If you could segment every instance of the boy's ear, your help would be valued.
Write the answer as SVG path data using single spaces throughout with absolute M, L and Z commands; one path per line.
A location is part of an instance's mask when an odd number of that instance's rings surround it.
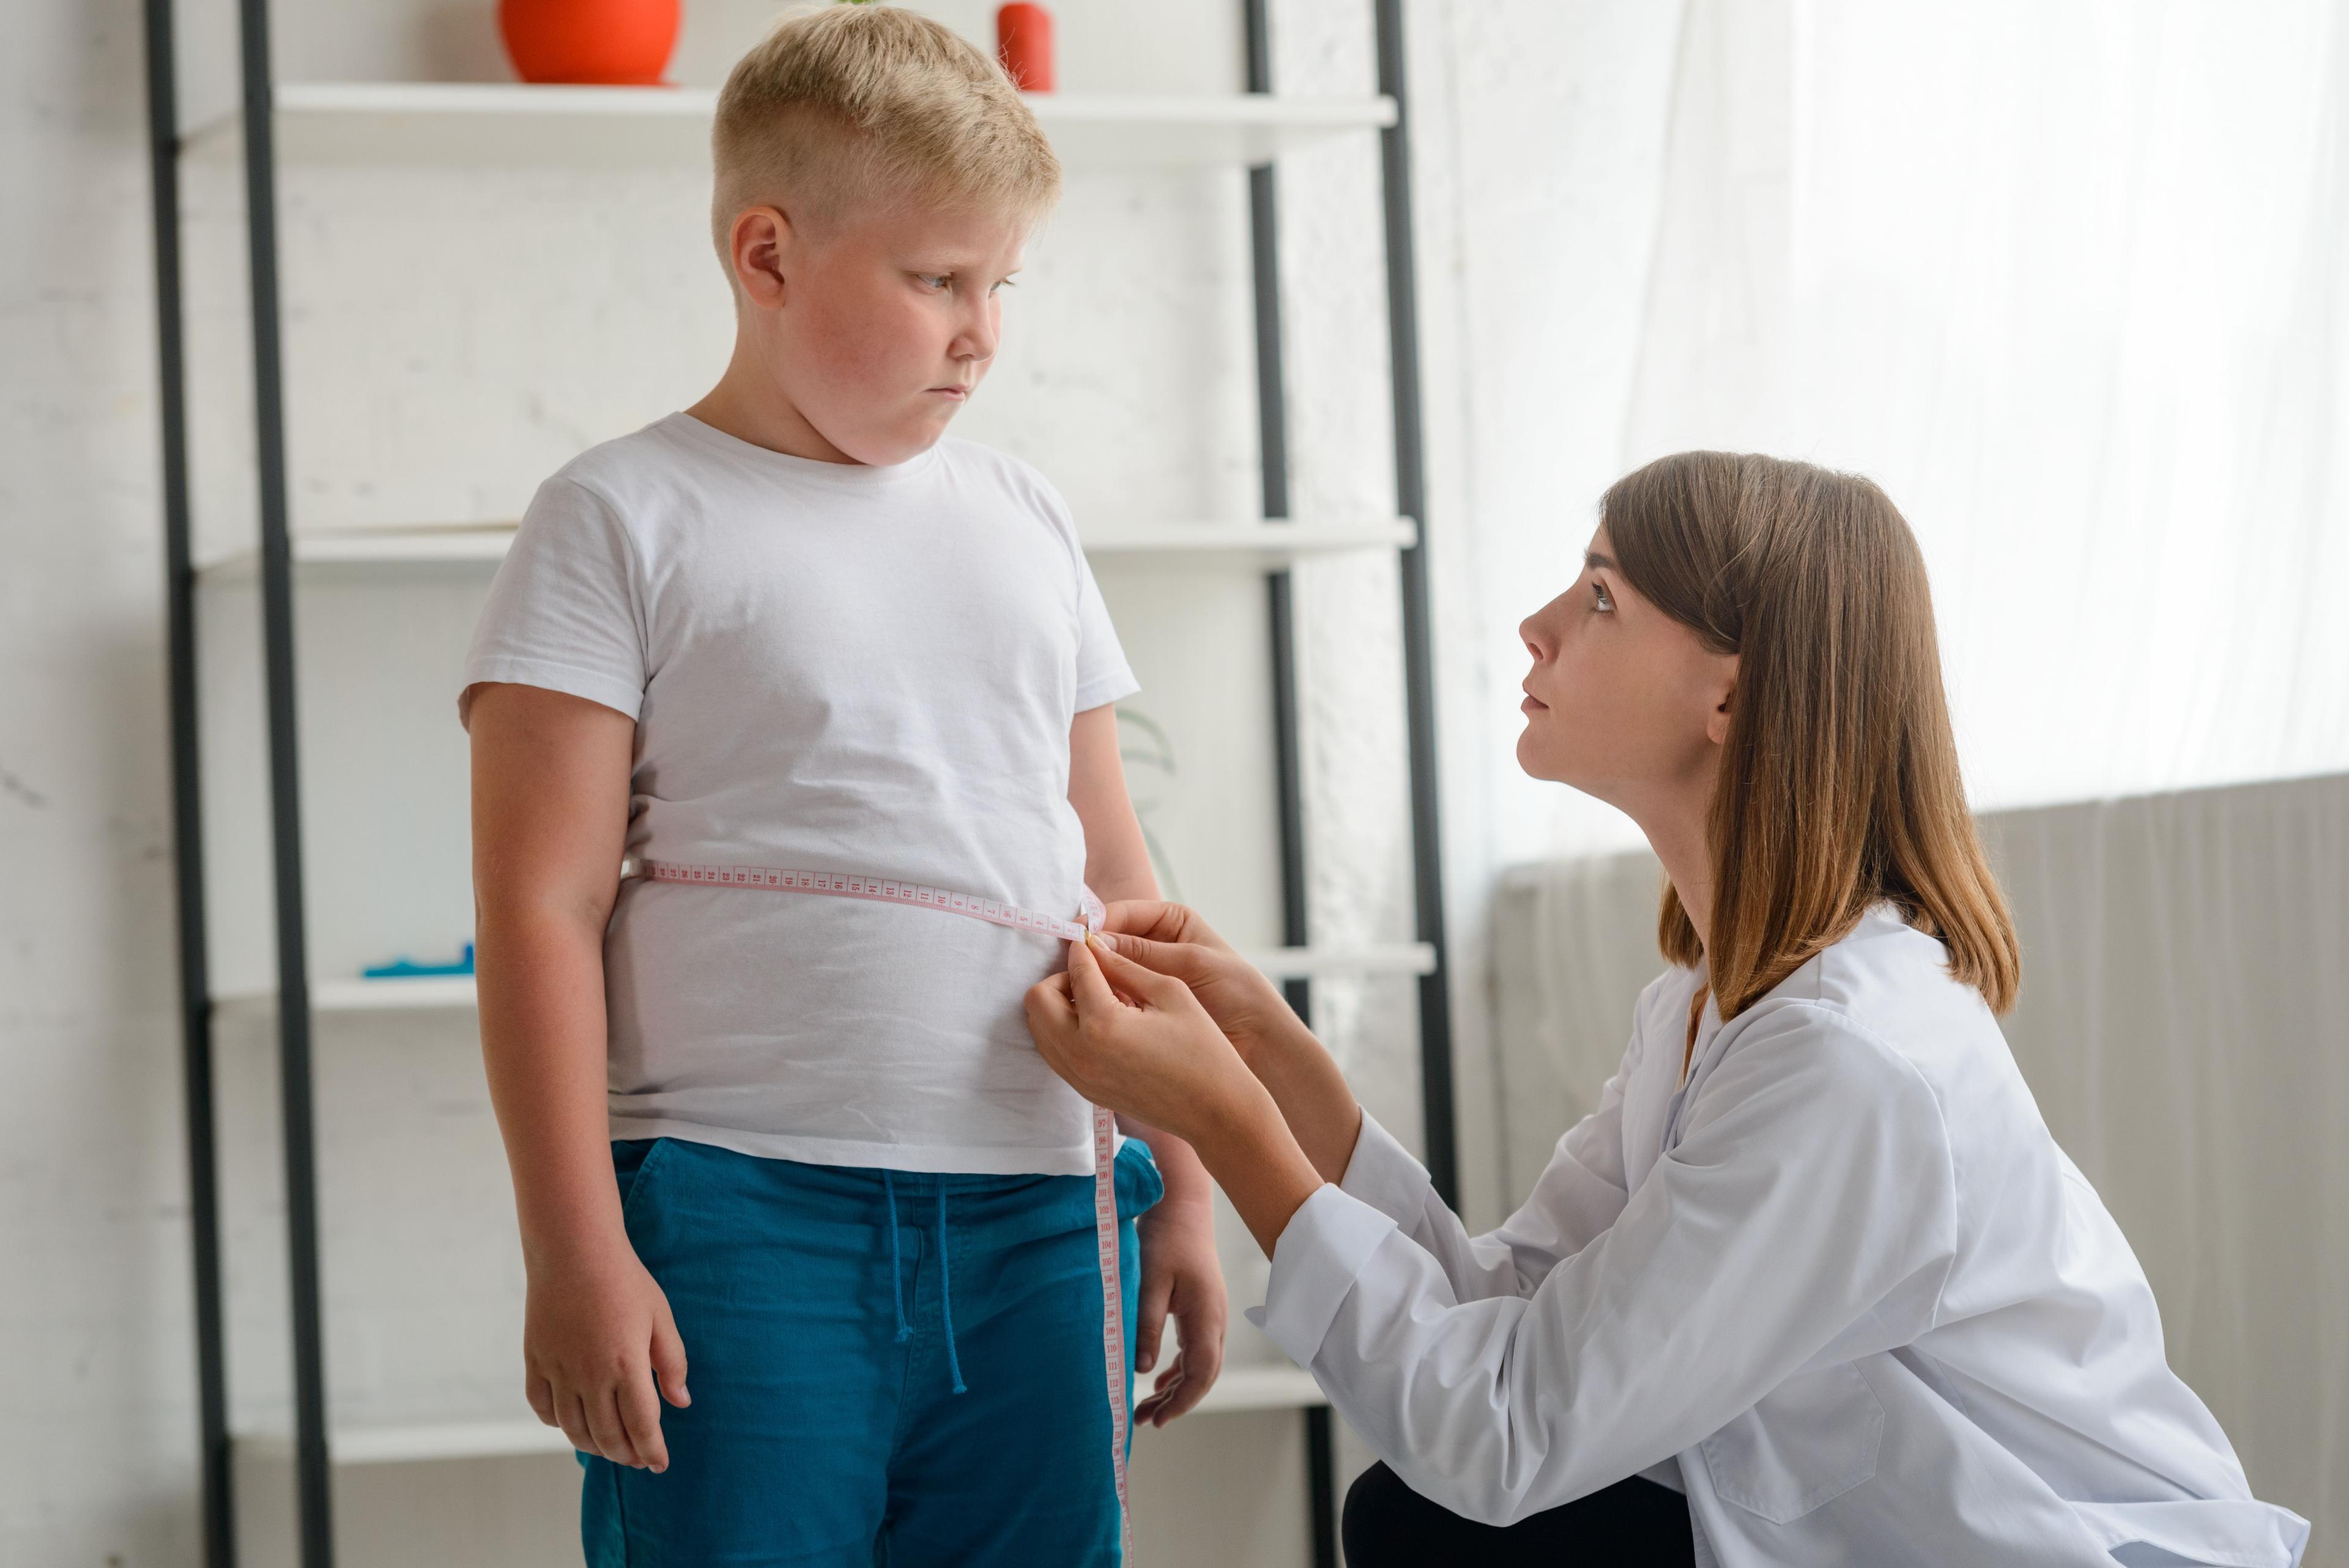
M 730 232 L 730 252 L 736 280 L 746 299 L 771 309 L 783 304 L 785 272 L 784 262 L 792 243 L 792 224 L 780 209 L 771 206 L 744 208 L 734 220 Z

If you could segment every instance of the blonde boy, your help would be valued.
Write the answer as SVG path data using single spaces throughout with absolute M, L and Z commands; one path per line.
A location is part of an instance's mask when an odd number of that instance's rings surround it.
M 919 907 L 620 876 L 621 863 L 782 867 L 922 884 L 1067 917 L 1088 884 L 1107 899 L 1156 896 L 1119 765 L 1112 702 L 1135 689 L 1060 497 L 1027 465 L 944 432 L 985 375 L 1001 333 L 999 292 L 1059 190 L 1057 161 L 997 66 L 935 22 L 877 5 L 793 16 L 736 66 L 717 109 L 715 231 L 739 317 L 732 362 L 701 403 L 575 459 L 540 488 L 481 617 L 459 705 L 472 734 L 481 1015 L 491 1088 L 511 1159 L 530 1282 L 524 1350 L 530 1403 L 581 1451 L 584 1539 L 591 1563 L 1091 1563 L 1118 1556 L 1087 1108 L 1038 1058 L 1022 1017 L 1022 993 L 1062 961 L 1057 940 Z M 1226 1312 L 1202 1170 L 1186 1146 L 1134 1126 L 1115 1163 L 1129 1342 L 1147 1371 L 1171 1311 L 1184 1346 L 1136 1417 L 1164 1422 L 1193 1406 L 1217 1372 Z

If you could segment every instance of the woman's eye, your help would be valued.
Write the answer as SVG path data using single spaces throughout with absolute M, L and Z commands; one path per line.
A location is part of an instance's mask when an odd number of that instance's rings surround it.
M 1610 610 L 1614 607 L 1611 597 L 1603 584 L 1594 581 L 1592 585 L 1594 598 L 1594 608 L 1602 611 Z

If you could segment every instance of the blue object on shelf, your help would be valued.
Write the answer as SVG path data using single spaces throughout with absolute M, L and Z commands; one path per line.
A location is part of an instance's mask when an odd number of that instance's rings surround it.
M 451 963 L 439 964 L 421 964 L 404 957 L 387 964 L 367 967 L 362 971 L 363 977 L 369 980 L 437 977 L 440 978 L 471 976 L 474 974 L 474 944 L 469 941 L 462 944 L 460 959 Z

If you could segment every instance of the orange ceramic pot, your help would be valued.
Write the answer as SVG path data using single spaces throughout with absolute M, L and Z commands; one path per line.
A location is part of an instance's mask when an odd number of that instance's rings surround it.
M 1051 92 L 1055 87 L 1053 18 L 1046 6 L 1022 0 L 1001 5 L 998 13 L 999 55 L 1005 70 L 1016 86 L 1026 92 Z
M 674 47 L 680 22 L 680 0 L 499 0 L 499 23 L 507 52 L 520 78 L 532 84 L 658 85 Z

